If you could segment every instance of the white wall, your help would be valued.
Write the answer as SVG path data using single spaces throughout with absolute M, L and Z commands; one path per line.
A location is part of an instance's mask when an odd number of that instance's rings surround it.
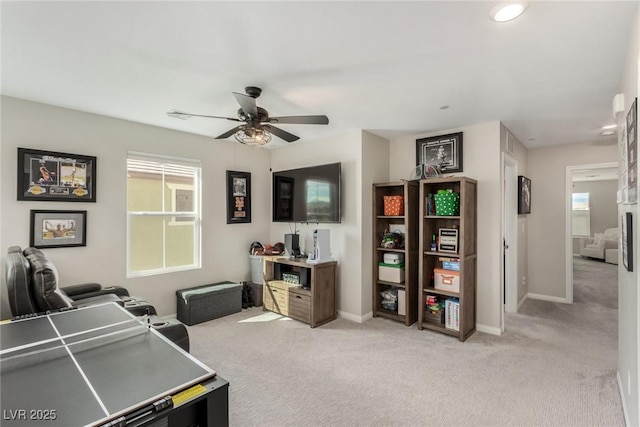
M 501 326 L 500 318 L 502 307 L 500 296 L 500 259 L 502 255 L 501 228 L 501 183 L 500 146 L 500 122 L 492 122 L 477 125 L 445 130 L 426 134 L 413 135 L 391 140 L 390 148 L 390 180 L 409 179 L 411 171 L 416 165 L 416 139 L 463 131 L 463 173 L 455 174 L 472 178 L 478 181 L 477 207 L 478 211 L 477 222 L 477 326 L 478 330 L 499 334 Z
M 566 182 L 566 166 L 572 166 L 604 163 L 617 161 L 617 144 L 603 145 L 599 143 L 583 143 L 533 149 L 528 151 L 528 177 L 532 180 L 531 212 L 528 216 L 529 233 L 528 238 L 528 293 L 542 295 L 560 300 L 567 299 L 565 274 L 566 258 L 565 196 Z
M 44 251 L 58 268 L 62 285 L 89 282 L 99 282 L 105 285 L 120 285 L 129 289 L 132 294 L 150 301 L 162 316 L 176 312 L 175 290 L 225 280 L 249 280 L 248 249 L 253 240 L 267 240 L 270 222 L 269 211 L 271 192 L 268 151 L 204 137 L 2 96 L 1 160 L 2 216 L 0 249 L 3 260 L 8 246 L 19 245 L 25 248 L 29 243 L 29 210 L 34 209 L 87 210 L 87 247 L 48 249 Z M 131 279 L 126 279 L 126 154 L 128 149 L 145 152 L 201 159 L 203 172 L 202 221 L 202 269 Z M 17 147 L 22 147 L 97 156 L 97 203 L 86 203 L 16 201 L 16 165 Z M 226 169 L 252 172 L 252 223 L 226 225 Z M 2 305 L 0 315 L 3 319 L 11 316 L 8 306 Z M 2 292 L 7 293 L 3 262 Z
M 337 162 L 341 162 L 342 185 L 341 190 L 342 203 L 341 208 L 342 219 L 340 224 L 320 224 L 296 225 L 300 231 L 300 246 L 306 253 L 312 249 L 312 231 L 318 228 L 329 229 L 332 258 L 338 261 L 338 287 L 337 302 L 339 315 L 357 321 L 361 321 L 363 303 L 362 280 L 361 272 L 363 260 L 361 240 L 362 236 L 362 173 L 361 158 L 362 132 L 358 129 L 332 138 L 310 141 L 304 141 L 284 147 L 271 150 L 271 169 L 276 171 Z M 286 223 L 270 223 L 269 243 L 283 242 L 284 234 L 293 232 L 293 225 Z M 271 220 L 271 209 L 264 211 L 267 219 Z M 269 189 L 271 181 L 269 176 Z
M 362 132 L 362 139 L 362 224 L 362 243 L 361 247 L 363 259 L 362 266 L 362 309 L 363 319 L 367 319 L 372 316 L 373 292 L 373 248 L 378 244 L 374 242 L 373 231 L 373 195 L 372 184 L 389 182 L 389 158 L 390 142 L 385 139 L 367 132 Z
M 633 216 L 633 245 L 635 250 L 634 261 L 634 272 L 628 272 L 621 262 L 618 266 L 618 354 L 619 359 L 618 366 L 619 384 L 627 425 L 640 426 L 640 374 L 638 364 L 639 357 L 638 344 L 640 295 L 638 291 L 639 281 L 637 272 L 640 267 L 640 251 L 638 245 L 638 205 L 619 205 L 618 210 L 619 217 L 627 212 L 631 212 Z M 625 99 L 625 116 L 635 98 L 640 97 L 640 10 L 638 10 L 622 77 L 619 84 L 618 93 L 624 93 Z
M 528 226 L 527 221 L 528 215 L 525 214 L 521 215 L 517 215 L 517 229 L 516 233 L 517 247 L 517 300 L 519 304 L 526 296 L 528 289 L 527 281 L 528 277 L 527 252 L 528 238 Z M 520 175 L 527 176 L 527 158 L 528 150 L 521 142 L 511 135 L 513 144 L 513 152 L 509 154 L 516 163 L 516 175 Z M 507 135 L 508 129 L 503 125 L 501 125 L 501 148 L 502 152 L 509 153 L 507 149 Z M 513 195 L 517 200 L 517 193 Z

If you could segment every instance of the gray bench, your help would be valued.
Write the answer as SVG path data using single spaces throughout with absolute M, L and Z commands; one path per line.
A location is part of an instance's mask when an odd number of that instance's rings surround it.
M 242 311 L 242 284 L 225 281 L 218 283 L 183 289 L 176 291 L 177 303 L 177 319 L 189 326 L 211 320 Z

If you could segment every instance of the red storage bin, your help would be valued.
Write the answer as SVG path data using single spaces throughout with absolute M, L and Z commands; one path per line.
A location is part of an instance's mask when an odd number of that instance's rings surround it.
M 384 196 L 384 216 L 400 216 L 404 215 L 404 196 Z

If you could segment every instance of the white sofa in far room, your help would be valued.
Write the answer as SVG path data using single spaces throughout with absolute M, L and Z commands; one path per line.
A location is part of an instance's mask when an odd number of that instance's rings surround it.
M 617 227 L 613 228 L 605 229 L 603 233 L 594 233 L 594 237 L 582 239 L 580 246 L 580 256 L 603 260 L 609 263 L 618 264 L 618 245 L 619 231 Z

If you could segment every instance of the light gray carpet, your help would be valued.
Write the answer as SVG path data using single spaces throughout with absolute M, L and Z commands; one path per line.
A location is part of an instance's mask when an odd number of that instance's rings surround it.
M 624 420 L 616 379 L 617 347 L 617 289 L 616 266 L 577 258 L 575 268 L 575 305 L 529 300 L 522 306 L 520 313 L 506 316 L 506 333 L 499 337 L 477 332 L 463 344 L 451 337 L 379 318 L 360 324 L 341 319 L 315 329 L 297 321 L 284 319 L 255 308 L 189 328 L 193 355 L 211 367 L 230 382 L 230 423 L 234 426 L 437 426 L 623 426 Z

